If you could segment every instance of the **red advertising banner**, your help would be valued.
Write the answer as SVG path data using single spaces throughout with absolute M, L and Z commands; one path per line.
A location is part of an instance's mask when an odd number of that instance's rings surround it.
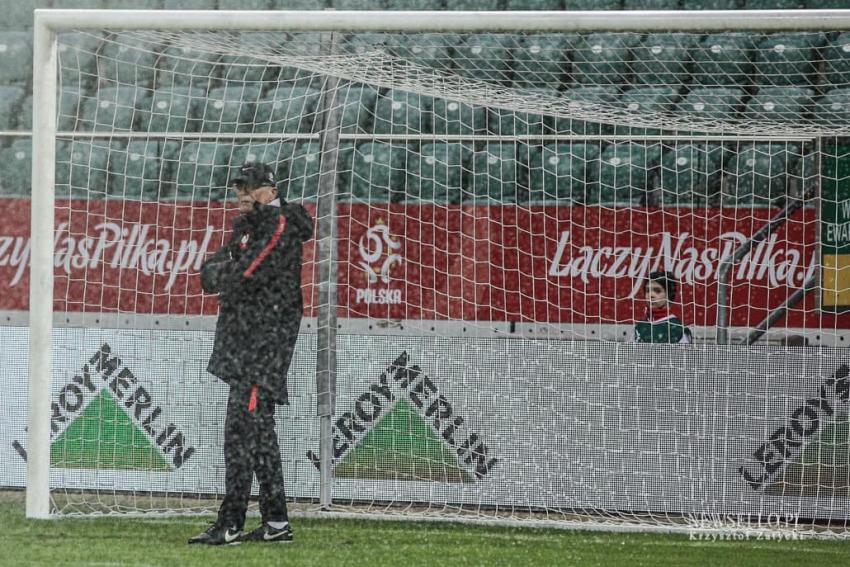
M 678 309 L 688 325 L 713 325 L 715 320 L 719 262 L 766 223 L 776 210 L 740 208 L 630 208 L 482 205 L 345 204 L 339 205 L 339 316 L 405 319 L 539 322 L 569 324 L 629 322 L 641 317 L 645 308 L 641 283 L 652 270 L 667 270 L 680 282 Z M 149 203 L 113 200 L 76 200 L 56 202 L 54 309 L 58 311 L 122 312 L 145 314 L 212 315 L 218 311 L 215 297 L 202 293 L 198 274 L 202 261 L 224 242 L 235 210 L 221 203 Z M 735 265 L 730 274 L 733 326 L 754 326 L 817 271 L 817 220 L 813 209 L 803 209 Z M 0 203 L 0 310 L 22 310 L 28 308 L 29 200 L 9 199 Z M 785 326 L 850 329 L 850 317 L 819 313 L 813 293 L 787 315 Z M 305 246 L 304 290 L 308 316 L 315 314 L 314 243 Z

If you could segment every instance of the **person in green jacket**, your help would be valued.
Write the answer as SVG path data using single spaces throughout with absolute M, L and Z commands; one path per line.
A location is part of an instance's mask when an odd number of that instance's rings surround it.
M 690 329 L 686 327 L 679 316 L 673 312 L 673 303 L 676 298 L 676 282 L 671 273 L 662 271 L 651 272 L 644 284 L 644 288 L 648 303 L 645 319 L 637 322 L 635 326 L 635 341 L 641 343 L 692 343 L 692 337 Z

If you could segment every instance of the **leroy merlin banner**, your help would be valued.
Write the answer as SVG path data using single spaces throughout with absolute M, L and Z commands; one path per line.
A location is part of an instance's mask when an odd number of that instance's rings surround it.
M 783 517 L 850 519 L 850 371 L 845 349 L 813 349 L 790 354 L 781 349 L 734 346 L 643 345 L 582 341 L 539 341 L 486 338 L 344 336 L 339 337 L 337 406 L 331 435 L 335 470 L 334 497 L 347 502 L 403 502 L 490 507 L 611 510 L 662 513 L 777 514 Z M 219 494 L 224 490 L 222 435 L 226 398 L 225 387 L 202 370 L 213 344 L 210 332 L 143 332 L 67 329 L 57 333 L 51 401 L 51 483 L 54 489 Z M 314 391 L 315 336 L 301 336 L 290 373 L 292 405 L 279 408 L 277 418 L 287 493 L 298 498 L 318 498 L 320 455 Z M 24 330 L 0 328 L 4 410 L 0 415 L 0 485 L 24 486 L 26 446 Z
M 339 316 L 354 318 L 538 322 L 566 324 L 631 322 L 645 313 L 640 284 L 651 270 L 671 271 L 681 284 L 680 312 L 687 325 L 714 325 L 719 262 L 775 215 L 775 209 L 676 209 L 483 205 L 340 204 L 339 209 Z M 216 298 L 201 292 L 199 273 L 201 264 L 226 238 L 233 212 L 223 203 L 166 203 L 74 200 L 56 202 L 54 310 L 185 315 L 217 313 Z M 753 248 L 731 271 L 731 324 L 748 327 L 761 320 L 819 269 L 816 253 L 818 224 L 814 209 L 802 209 L 768 239 Z M 27 309 L 29 234 L 29 200 L 0 199 L 0 310 Z M 786 324 L 793 327 L 850 328 L 850 315 L 823 315 L 813 294 L 786 316 Z M 307 315 L 314 315 L 313 240 L 306 245 L 303 285 Z

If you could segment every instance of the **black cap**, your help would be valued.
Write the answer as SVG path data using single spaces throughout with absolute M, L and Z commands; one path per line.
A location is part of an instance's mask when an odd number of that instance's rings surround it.
M 269 165 L 261 162 L 245 162 L 239 169 L 236 175 L 229 182 L 229 186 L 243 186 L 248 190 L 252 190 L 264 186 L 276 186 L 275 170 Z

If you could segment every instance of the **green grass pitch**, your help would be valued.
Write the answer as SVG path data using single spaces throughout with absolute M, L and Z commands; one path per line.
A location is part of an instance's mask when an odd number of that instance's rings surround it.
M 438 522 L 417 523 L 411 522 L 316 519 L 293 519 L 296 540 L 289 544 L 244 544 L 221 548 L 186 545 L 186 539 L 205 528 L 210 518 L 137 519 L 112 517 L 34 521 L 25 519 L 22 493 L 0 493 L 0 531 L 4 545 L 0 558 L 1 566 L 166 566 L 193 567 L 285 565 L 326 567 L 345 566 L 391 567 L 440 566 L 549 566 L 596 565 L 608 567 L 707 565 L 717 566 L 778 565 L 844 565 L 850 555 L 850 540 L 732 541 L 691 540 L 687 535 L 633 534 L 533 528 L 496 527 Z

